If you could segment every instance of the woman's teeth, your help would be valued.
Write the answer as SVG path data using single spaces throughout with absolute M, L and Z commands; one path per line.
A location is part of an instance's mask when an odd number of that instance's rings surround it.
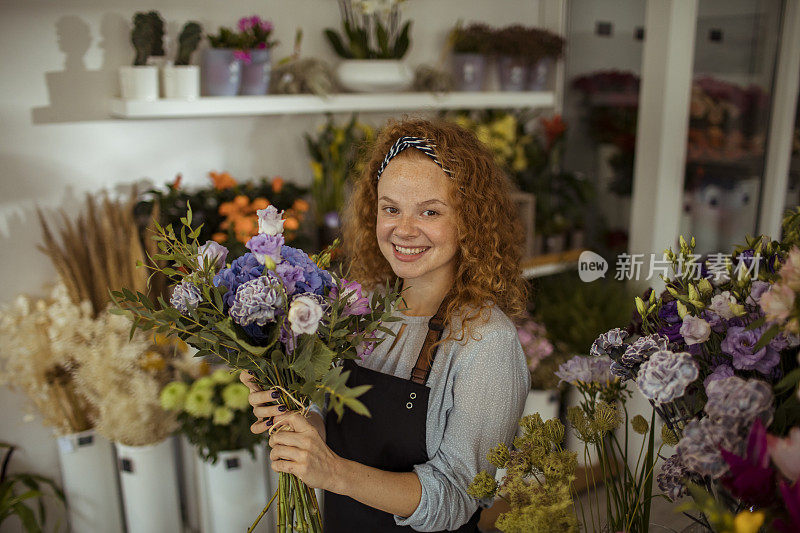
M 415 255 L 421 253 L 427 249 L 426 247 L 414 248 L 407 248 L 395 245 L 395 248 L 401 253 L 405 255 Z

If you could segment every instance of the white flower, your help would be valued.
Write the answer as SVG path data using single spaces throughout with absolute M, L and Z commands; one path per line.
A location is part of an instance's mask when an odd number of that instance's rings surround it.
M 701 318 L 686 314 L 683 319 L 683 323 L 680 329 L 680 333 L 683 337 L 687 345 L 690 345 L 702 343 L 708 340 L 711 332 L 711 328 L 708 322 Z
M 323 310 L 320 304 L 314 299 L 308 296 L 297 296 L 292 302 L 289 309 L 288 316 L 292 331 L 298 334 L 314 334 L 317 330 L 321 318 L 323 314 Z
M 727 320 L 733 318 L 735 315 L 730 305 L 736 305 L 736 301 L 729 291 L 725 291 L 712 297 L 709 309 L 714 312 L 722 318 Z
M 270 205 L 265 209 L 258 210 L 257 213 L 258 217 L 259 233 L 270 235 L 275 235 L 282 234 L 284 230 L 284 222 L 282 218 L 283 211 L 278 211 L 274 206 Z

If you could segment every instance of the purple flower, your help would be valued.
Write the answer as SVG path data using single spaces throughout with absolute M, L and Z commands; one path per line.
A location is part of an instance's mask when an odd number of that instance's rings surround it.
M 276 315 L 283 307 L 285 303 L 285 298 L 279 278 L 270 274 L 246 282 L 238 287 L 233 303 L 229 311 L 230 315 L 236 323 L 245 326 L 252 324 L 263 326 L 274 320 Z
M 200 290 L 197 286 L 190 282 L 182 281 L 174 287 L 170 300 L 170 305 L 183 314 L 188 313 L 190 309 L 194 309 L 198 306 L 202 299 Z
M 642 364 L 637 379 L 637 386 L 645 397 L 659 404 L 668 403 L 679 397 L 683 396 L 688 386 L 698 377 L 699 371 L 697 362 L 687 353 L 674 353 L 666 349 L 652 354 L 648 360 Z
M 662 324 L 657 332 L 667 337 L 670 342 L 682 341 L 682 337 L 680 333 L 680 329 L 682 324 L 682 320 L 677 309 L 677 302 L 673 300 L 668 302 L 660 307 L 658 314 Z
M 736 315 L 731 308 L 731 305 L 735 305 L 737 303 L 735 298 L 731 295 L 729 291 L 723 291 L 723 292 L 712 297 L 711 302 L 708 309 L 712 311 L 724 319 L 730 319 Z
M 625 341 L 628 337 L 628 333 L 620 328 L 615 328 L 601 335 L 594 341 L 590 350 L 590 355 L 596 357 L 607 356 L 613 360 L 618 360 L 627 347 Z
M 357 348 L 357 354 L 362 360 L 372 354 L 374 350 L 377 345 L 377 341 L 363 341 Z
M 228 252 L 227 248 L 214 241 L 207 241 L 206 243 L 198 248 L 198 262 L 200 267 L 203 268 L 206 264 L 210 265 L 216 270 L 225 268 Z
M 685 481 L 696 483 L 702 482 L 701 478 L 697 474 L 690 472 L 687 468 L 681 461 L 677 453 L 675 453 L 664 462 L 661 468 L 661 471 L 657 477 L 657 482 L 660 490 L 666 494 L 673 502 L 688 493 Z
M 342 312 L 342 316 L 359 315 L 365 315 L 371 311 L 369 299 L 362 295 L 362 287 L 358 282 L 354 281 L 348 282 L 342 278 L 342 295 L 347 295 L 347 302 Z M 338 299 L 339 295 L 336 285 L 334 285 L 331 290 L 329 297 L 333 300 Z
M 706 310 L 701 312 L 701 317 L 706 320 L 709 324 L 714 332 L 720 333 L 725 331 L 725 321 L 718 315 L 712 311 Z
M 679 331 L 687 345 L 691 345 L 703 343 L 709 339 L 711 331 L 710 325 L 703 318 L 697 317 L 687 314 L 683 319 L 683 321 Z
M 795 533 L 800 530 L 800 483 L 795 482 L 791 485 L 782 481 L 779 486 L 787 516 L 788 522 L 781 517 L 773 521 L 772 527 L 781 533 Z
M 292 354 L 296 348 L 297 344 L 297 335 L 292 331 L 291 327 L 289 327 L 287 322 L 283 322 L 280 331 L 279 342 L 283 344 L 288 354 Z
M 769 466 L 770 459 L 767 447 L 766 429 L 759 419 L 756 419 L 751 429 L 745 455 L 742 456 L 722 448 L 721 455 L 729 467 L 729 471 L 721 480 L 723 485 L 729 489 L 734 496 L 749 505 L 764 507 L 772 505 L 774 497 L 775 473 Z
M 765 330 L 765 326 L 748 331 L 745 327 L 734 326 L 728 328 L 727 335 L 721 343 L 721 350 L 732 357 L 734 368 L 741 370 L 756 370 L 767 376 L 780 360 L 780 355 L 775 349 L 768 345 L 756 351 L 753 349 Z
M 285 261 L 278 264 L 275 270 L 278 276 L 282 279 L 286 293 L 291 296 L 295 294 L 297 282 L 304 282 L 305 278 L 304 273 L 305 271 L 303 267 L 293 265 L 287 261 Z
M 240 285 L 246 282 L 261 276 L 264 268 L 252 254 L 248 252 L 233 261 L 230 268 L 222 269 L 213 279 L 213 283 L 215 287 L 224 286 L 229 290 L 223 296 L 223 301 L 226 308 L 231 308 L 237 290 Z
M 740 453 L 743 446 L 743 440 L 739 437 L 734 428 L 722 423 L 717 423 L 707 416 L 699 420 L 691 420 L 684 429 L 684 435 L 678 443 L 676 449 L 680 461 L 691 471 L 702 476 L 709 476 L 714 479 L 718 479 L 728 471 L 728 465 L 721 456 L 720 447 Z
M 332 211 L 325 214 L 324 219 L 324 225 L 330 228 L 333 229 L 339 228 L 340 224 L 340 218 L 338 212 Z
M 300 267 L 303 269 L 304 280 L 296 280 L 296 290 L 299 292 L 312 292 L 319 295 L 324 294 L 325 290 L 332 286 L 332 278 L 328 272 L 320 268 L 310 259 L 306 253 L 299 249 L 284 245 L 281 249 L 281 255 L 283 259 L 293 266 Z
M 579 382 L 588 383 L 607 383 L 614 379 L 610 372 L 611 360 L 605 356 L 586 357 L 586 356 L 577 355 L 565 362 L 561 364 L 555 374 L 562 381 L 574 384 Z
M 706 388 L 707 400 L 704 410 L 710 418 L 734 429 L 749 428 L 755 419 L 759 417 L 765 425 L 771 424 L 773 413 L 773 395 L 770 387 L 766 382 L 756 379 L 746 380 L 736 376 L 711 381 Z
M 729 365 L 724 363 L 715 367 L 712 373 L 707 376 L 704 381 L 704 387 L 707 388 L 709 384 L 713 381 L 730 377 L 734 376 L 734 369 Z
M 752 282 L 750 289 L 750 295 L 746 298 L 746 303 L 753 306 L 758 306 L 760 301 L 761 296 L 770 288 L 771 284 L 760 280 L 756 280 Z
M 281 262 L 281 248 L 284 243 L 284 239 L 283 234 L 271 235 L 259 233 L 248 240 L 245 246 L 251 251 L 260 264 L 265 264 L 267 257 L 276 263 Z
M 253 22 L 251 17 L 242 17 L 238 22 L 238 28 L 241 32 L 245 32 L 249 30 L 253 27 Z

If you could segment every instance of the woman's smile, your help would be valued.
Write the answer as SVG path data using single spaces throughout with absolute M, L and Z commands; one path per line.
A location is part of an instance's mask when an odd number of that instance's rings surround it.
M 410 262 L 415 261 L 422 257 L 423 255 L 430 247 L 411 247 L 394 244 L 393 243 L 394 255 L 399 261 Z

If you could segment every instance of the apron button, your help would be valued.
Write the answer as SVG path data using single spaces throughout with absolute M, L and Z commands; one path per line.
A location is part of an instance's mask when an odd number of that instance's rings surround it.
M 410 410 L 411 408 L 412 410 L 413 404 L 410 402 L 409 402 L 406 404 L 406 408 Z
M 410 399 L 412 399 L 412 400 L 416 398 L 416 394 L 417 393 L 414 392 L 410 393 Z

